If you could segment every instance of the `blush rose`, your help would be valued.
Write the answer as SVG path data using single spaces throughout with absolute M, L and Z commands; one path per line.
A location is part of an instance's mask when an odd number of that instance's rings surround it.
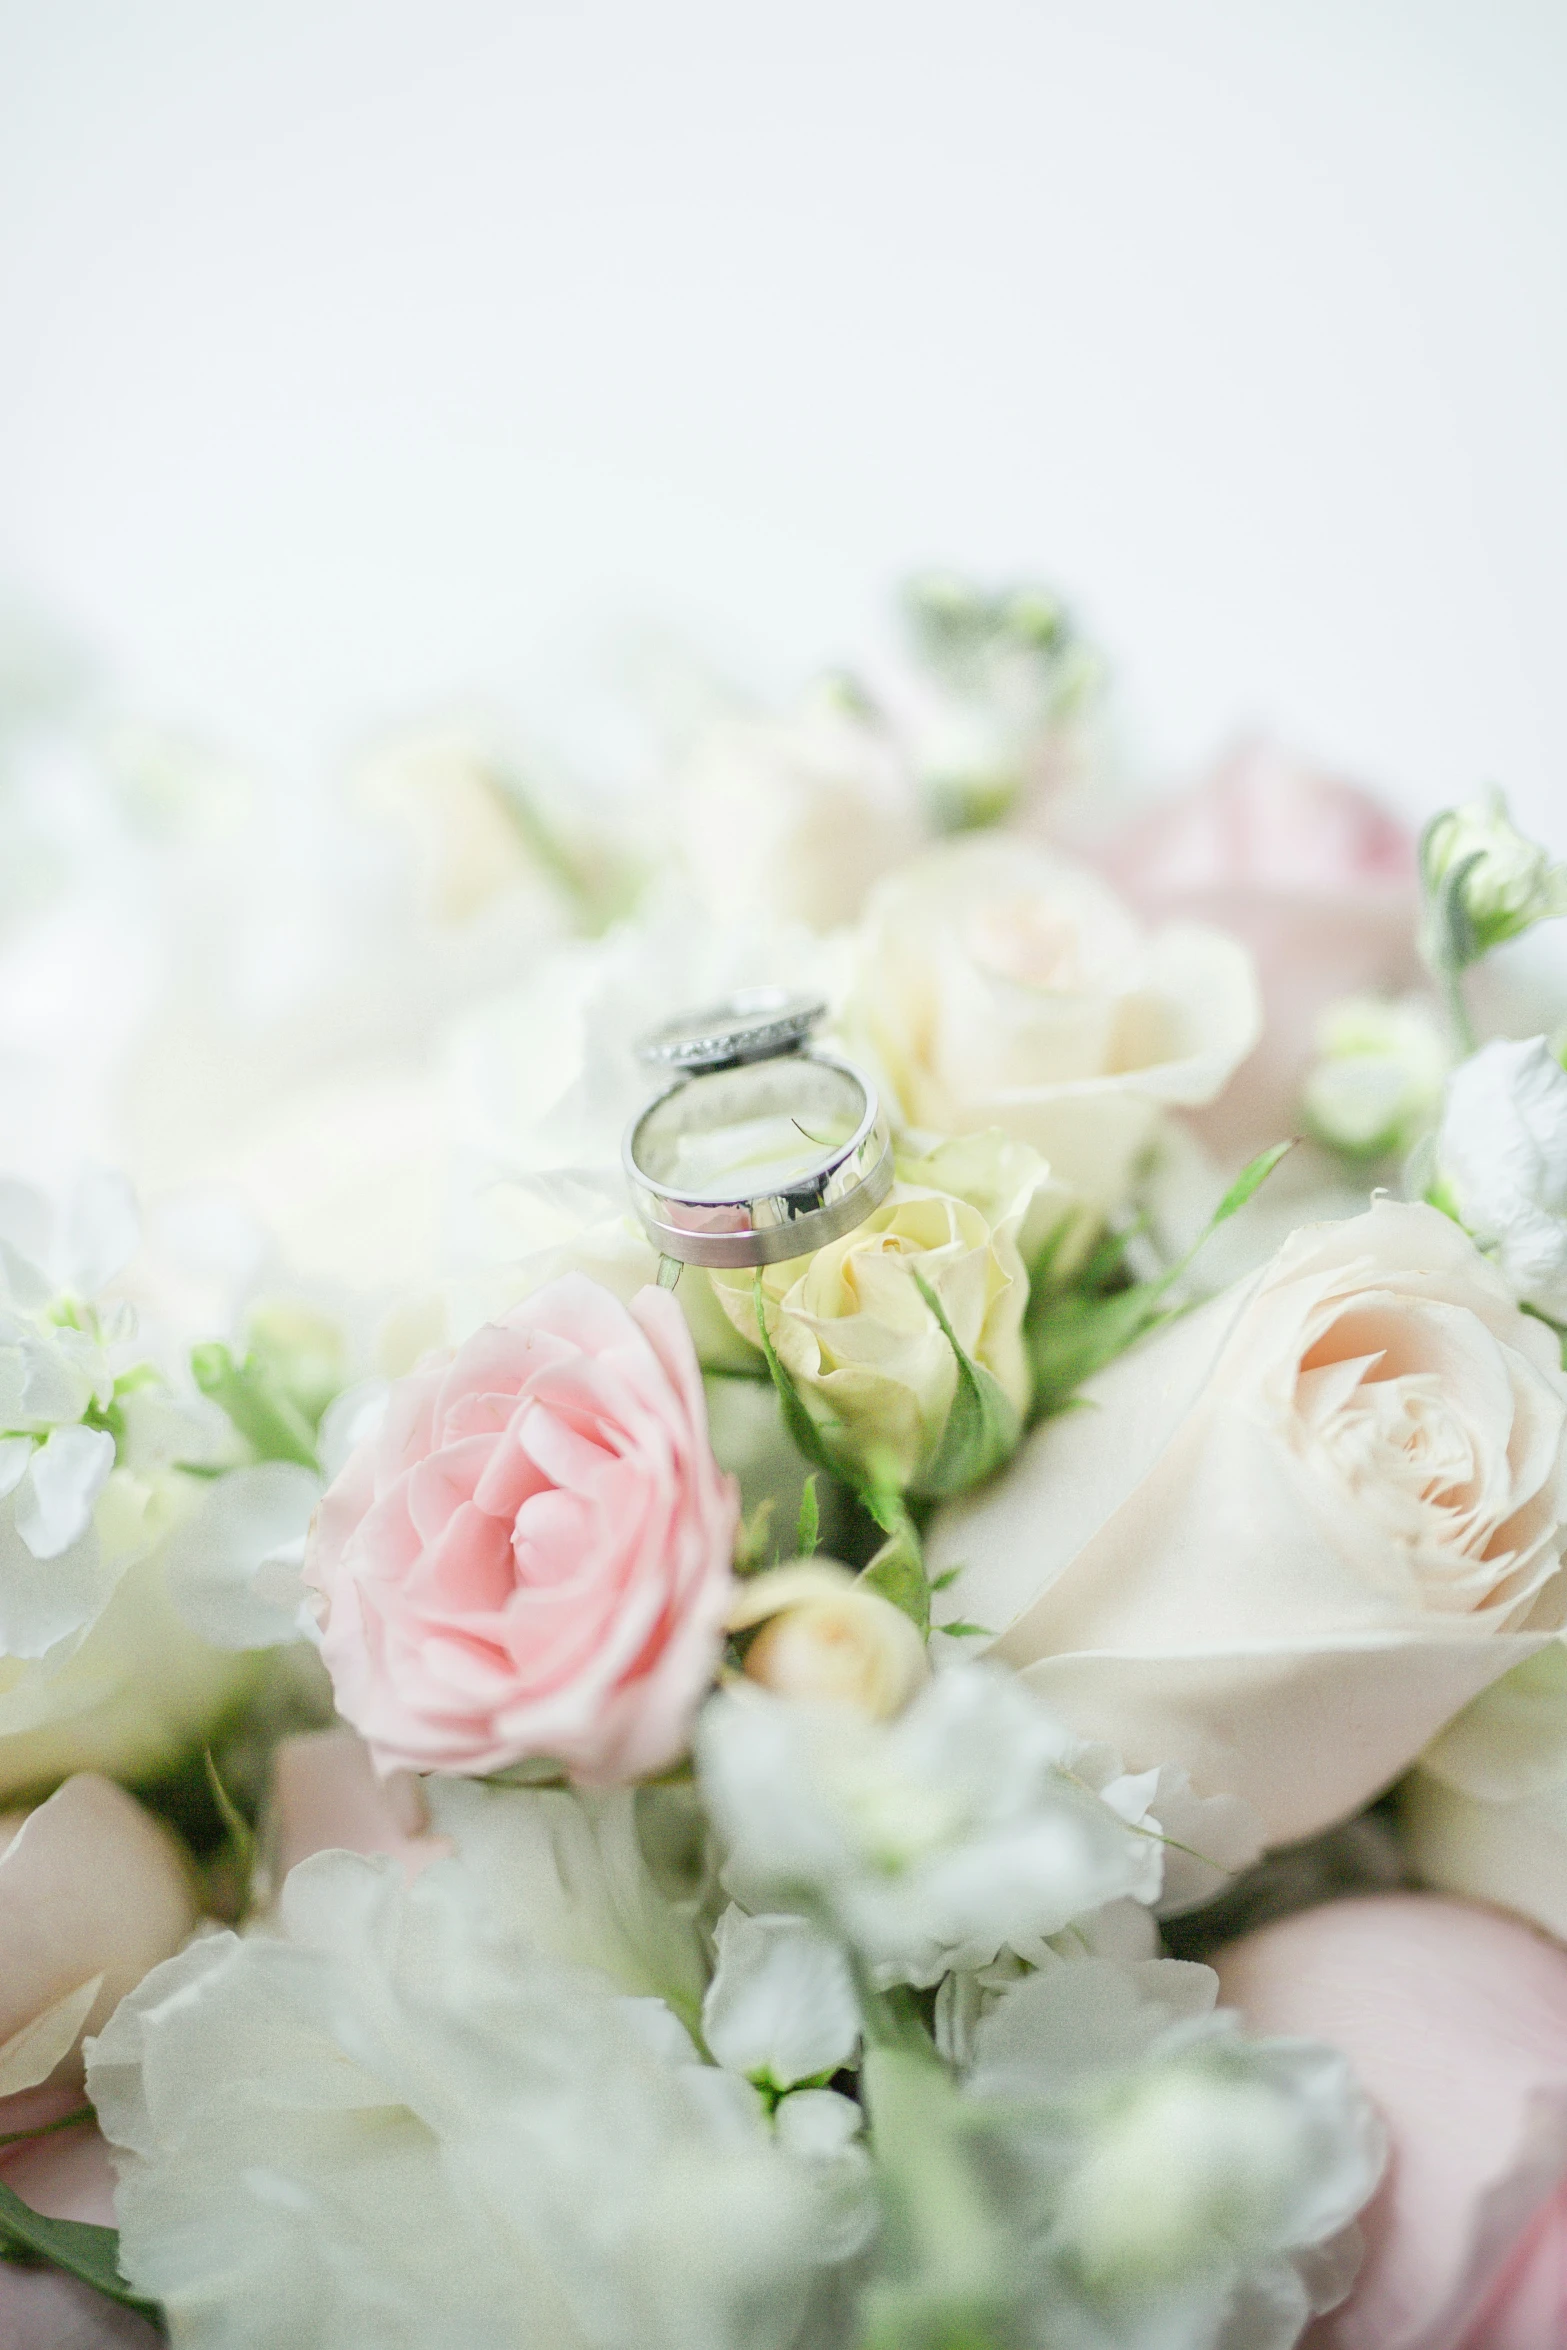
M 939 1513 L 928 1544 L 932 1569 L 959 1568 L 955 1613 L 993 1629 L 995 1657 L 1015 1667 L 1080 1734 L 1118 1747 L 1134 1769 L 1175 1760 L 1203 1792 L 1242 1795 L 1276 1843 L 1309 1834 L 1353 1812 L 1393 1781 L 1464 1704 L 1559 1633 L 1567 1616 L 1567 1386 L 1553 1332 L 1519 1310 L 1500 1276 L 1456 1225 L 1432 1207 L 1382 1200 L 1360 1217 L 1298 1230 L 1265 1270 L 1125 1354 L 1083 1390 L 1090 1408 L 1046 1420 L 992 1485 Z
M 322 1648 L 340 1711 L 365 1739 L 378 1768 L 488 1775 L 528 1757 L 550 1757 L 583 1782 L 626 1782 L 676 1759 L 717 1660 L 729 1598 L 738 1495 L 710 1451 L 700 1372 L 682 1314 L 671 1297 L 649 1288 L 626 1305 L 584 1276 L 570 1273 L 394 1385 L 382 1427 L 357 1449 L 322 1501 L 307 1547 L 306 1579 L 325 1599 Z

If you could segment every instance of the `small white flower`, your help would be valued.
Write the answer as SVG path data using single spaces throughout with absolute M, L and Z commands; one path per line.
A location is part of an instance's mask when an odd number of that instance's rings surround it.
M 719 1918 L 715 1932 L 715 1970 L 702 2007 L 703 2038 L 716 2061 L 768 2090 L 789 2090 L 803 2081 L 824 2080 L 851 2060 L 859 2038 L 860 2020 L 850 1972 L 840 1946 L 803 1918 L 791 1915 L 748 1916 L 732 1904 Z
M 856 1946 L 879 1981 L 931 1985 L 950 1969 L 988 1964 L 1004 1946 L 1030 1957 L 1073 1919 L 1125 1895 L 1156 1900 L 1163 1870 L 1158 1839 L 1135 1833 L 1062 1767 L 1075 1742 L 1024 1686 L 1009 1675 L 979 1666 L 958 1666 L 938 1676 L 895 1722 L 878 1725 L 851 1709 L 786 1702 L 749 1688 L 727 1690 L 709 1705 L 698 1727 L 697 1749 L 704 1793 L 729 1853 L 722 1880 L 733 1896 L 755 1911 L 788 1907 L 821 1916 Z
M 1360 2246 L 1352 2222 L 1375 2188 L 1384 2161 L 1385 2134 L 1340 2054 L 1304 2041 L 1246 2041 L 1233 2015 L 1210 2014 L 1218 1983 L 1208 1969 L 1164 1961 L 1129 1967 L 1086 1961 L 1058 1964 L 1007 1989 L 978 2023 L 967 2095 L 996 2109 L 996 2129 L 1021 2156 L 1013 2173 L 1033 2210 L 1014 2212 L 1030 2296 L 1050 2303 L 1060 2339 L 1078 2350 L 1287 2350 L 1312 2315 L 1340 2301 L 1353 2278 Z
M 1450 1078 L 1436 1149 L 1437 1178 L 1468 1231 L 1495 1260 L 1521 1300 L 1560 1320 L 1567 1320 L 1567 1074 L 1553 1056 L 1544 1036 L 1521 1041 L 1495 1040 L 1462 1064 Z

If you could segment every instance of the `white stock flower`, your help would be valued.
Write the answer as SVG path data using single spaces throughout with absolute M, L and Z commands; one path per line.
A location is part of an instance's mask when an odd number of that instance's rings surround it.
M 793 1915 L 749 1916 L 732 1904 L 719 1917 L 715 1931 L 715 1970 L 701 2009 L 703 2039 L 717 2062 L 769 2090 L 788 2090 L 805 2081 L 823 2080 L 850 2062 L 859 2039 L 860 2019 L 850 1971 L 840 1946 L 807 1920 Z
M 166 2303 L 176 2339 L 193 2349 L 420 2350 L 444 2340 L 484 2350 L 782 2350 L 798 2336 L 825 2268 L 848 2248 L 843 2163 L 793 2154 L 746 2083 L 703 2064 L 667 2009 L 617 1994 L 599 1978 L 490 1936 L 459 1861 L 438 1862 L 407 1888 L 396 1864 L 334 1851 L 299 1865 L 283 1889 L 281 1937 L 212 1935 L 153 1973 L 121 2007 L 89 2054 L 90 2093 L 120 2161 L 121 2262 L 139 2288 Z
M 1360 2254 L 1354 2219 L 1374 2191 L 1384 2160 L 1384 2132 L 1340 2054 L 1302 2040 L 1246 2041 L 1233 2015 L 1211 2013 L 1218 1982 L 1208 1969 L 1162 1960 L 1134 1967 L 1084 1959 L 1058 1963 L 1007 1988 L 977 2024 L 967 2096 L 997 2109 L 996 2132 L 1012 2147 L 1022 2208 L 1013 2212 L 1026 2301 L 1048 2309 L 1051 2350 L 1289 2350 L 1310 2317 L 1343 2299 Z
M 876 1724 L 851 1708 L 794 1703 L 743 1686 L 712 1700 L 699 1722 L 696 1744 L 702 1787 L 729 1856 L 721 1875 L 727 1891 L 751 1910 L 792 1909 L 819 1916 L 855 1945 L 879 1982 L 930 1985 L 951 1969 L 984 1966 L 1005 1946 L 1028 1958 L 1071 1921 L 1123 1896 L 1156 1900 L 1162 1873 L 1159 1841 L 1135 1831 L 1063 1769 L 1075 1742 L 1018 1681 L 988 1668 L 957 1666 L 935 1678 L 896 1721 Z
M 160 1547 L 193 1504 L 199 1489 L 177 1464 L 211 1464 L 228 1426 L 203 1399 L 176 1396 L 137 1354 L 131 1311 L 94 1302 L 137 1247 L 138 1227 L 130 1190 L 119 1177 L 90 1171 L 56 1211 L 30 1186 L 0 1181 L 0 1796 L 85 1768 L 125 1774 L 161 1769 L 236 1688 L 236 1667 L 197 1642 L 170 1611 Z
M 1350 1157 L 1369 1158 L 1409 1149 L 1435 1117 L 1452 1057 L 1442 1029 L 1432 1009 L 1417 997 L 1395 1002 L 1365 996 L 1342 998 L 1327 1007 L 1318 1021 L 1315 1039 L 1317 1056 L 1302 1085 L 1301 1108 L 1309 1131 L 1319 1140 Z
M 1215 931 L 1185 923 L 1146 933 L 1097 876 L 1028 842 L 988 833 L 931 850 L 874 892 L 860 929 L 856 969 L 843 1020 L 845 1040 L 881 1070 L 892 1106 L 911 1126 L 950 1135 L 999 1126 L 1043 1153 L 1056 1180 L 1098 1215 L 1123 1203 L 1165 1110 L 1211 1103 L 1258 1040 L 1261 1017 L 1256 977 L 1247 949 Z
M 1497 1264 L 1520 1298 L 1559 1320 L 1567 1320 L 1567 1075 L 1543 1036 L 1520 1041 L 1495 1039 L 1462 1064 L 1450 1078 L 1436 1145 L 1436 1175 L 1462 1222 Z
M 492 1782 L 433 1776 L 423 1784 L 433 1828 L 453 1843 L 488 1932 L 549 1957 L 591 1967 L 628 1993 L 660 1999 L 692 2028 L 698 2019 L 707 1971 L 698 1932 L 687 1907 L 670 1904 L 656 1887 L 639 1837 L 637 1789 L 515 1788 Z
M 304 1612 L 305 1594 L 300 1577 L 306 1532 L 323 1487 L 315 1473 L 292 1462 L 267 1461 L 235 1469 L 216 1479 L 168 1544 L 167 1567 L 170 1596 L 184 1623 L 214 1647 L 230 1650 L 262 1648 L 297 1640 L 312 1621 Z

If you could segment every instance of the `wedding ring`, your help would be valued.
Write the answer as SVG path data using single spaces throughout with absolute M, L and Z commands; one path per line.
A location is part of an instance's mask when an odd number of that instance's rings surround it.
M 849 1060 L 809 1043 L 827 1008 L 816 999 L 756 988 L 712 1008 L 672 1020 L 640 1041 L 638 1058 L 679 1074 L 629 1125 L 622 1157 L 638 1215 L 662 1258 L 714 1268 L 750 1268 L 806 1254 L 852 1231 L 882 1202 L 894 1180 L 890 1132 L 871 1080 Z

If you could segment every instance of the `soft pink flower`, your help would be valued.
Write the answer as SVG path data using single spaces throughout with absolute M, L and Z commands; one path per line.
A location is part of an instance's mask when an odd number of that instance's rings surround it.
M 0 2044 L 8 2043 L 94 1979 L 101 1985 L 80 2020 L 76 2038 L 51 2068 L 54 2080 L 81 2082 L 81 2035 L 100 2030 L 117 2004 L 151 1968 L 179 1950 L 197 1923 L 193 1871 L 174 1835 L 116 1784 L 88 1772 L 69 1779 L 49 1800 L 21 1819 L 7 1814 L 0 1827 Z M 7 2118 L 11 2101 L 0 2095 L 0 2134 L 23 2125 Z
M 530 1756 L 552 1757 L 583 1781 L 623 1781 L 655 1771 L 677 1758 L 720 1653 L 739 1496 L 711 1455 L 699 1368 L 681 1311 L 670 1295 L 648 1288 L 626 1305 L 582 1275 L 571 1273 L 395 1385 L 381 1430 L 357 1450 L 323 1500 L 310 1538 L 306 1575 L 327 1601 L 322 1650 L 342 1714 L 362 1732 L 378 1767 L 486 1774 Z
M 1356 787 L 1298 764 L 1266 741 L 1240 745 L 1201 785 L 1142 814 L 1099 848 L 1096 858 L 1126 897 L 1148 916 L 1194 918 L 1241 937 L 1257 960 L 1267 1018 L 1262 1041 L 1215 1105 L 1194 1120 L 1214 1149 L 1240 1156 L 1296 1130 L 1300 1082 L 1312 1055 L 1315 1023 L 1328 1001 L 1353 994 L 1400 994 L 1418 985 L 1416 841 L 1405 824 Z
M 152 2350 L 160 2338 L 147 2321 L 58 2270 L 0 2264 L 0 2350 Z M 111 2226 L 115 2223 L 113 2166 L 108 2146 L 95 2126 L 88 2122 L 0 2150 L 0 2178 L 34 2209 L 48 2216 Z M 39 2128 L 81 2108 L 84 2094 L 79 2086 L 41 2089 L 9 2100 L 0 2109 L 0 2125 L 6 2132 Z
M 1567 1953 L 1501 1914 L 1423 1893 L 1336 1902 L 1283 1919 L 1219 1954 L 1221 1996 L 1262 2033 L 1313 2037 L 1343 2049 L 1389 2124 L 1393 2153 L 1387 2180 L 1362 2219 L 1368 2253 L 1351 2297 L 1306 2336 L 1303 2350 L 1551 2350 L 1567 2336 Z
M 268 1855 L 273 1879 L 278 1886 L 295 1865 L 323 1850 L 341 1849 L 367 1855 L 388 1854 L 398 1858 L 409 1880 L 452 1849 L 448 1840 L 432 1833 L 419 1781 L 405 1771 L 378 1778 L 366 1745 L 354 1730 L 342 1726 L 285 1738 L 274 1750 L 268 1824 Z

